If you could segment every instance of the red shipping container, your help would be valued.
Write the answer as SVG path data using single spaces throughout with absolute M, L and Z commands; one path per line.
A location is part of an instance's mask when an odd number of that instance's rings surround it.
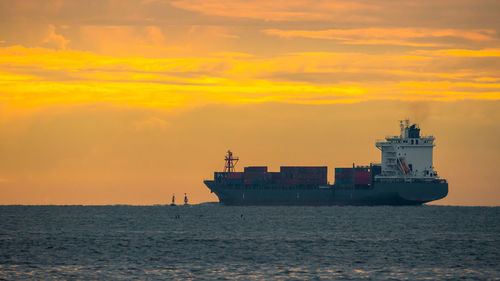
M 227 174 L 227 178 L 230 179 L 242 179 L 243 177 L 243 173 L 241 172 L 231 172 Z
M 244 170 L 245 173 L 249 172 L 250 173 L 266 173 L 268 169 L 268 167 L 266 166 L 252 166 L 248 167 L 245 167 Z
M 261 173 L 245 172 L 243 176 L 246 179 L 261 179 L 270 178 L 270 174 L 268 173 Z
M 370 182 L 370 172 L 366 171 L 355 171 L 354 177 L 355 183 L 356 184 L 369 184 Z

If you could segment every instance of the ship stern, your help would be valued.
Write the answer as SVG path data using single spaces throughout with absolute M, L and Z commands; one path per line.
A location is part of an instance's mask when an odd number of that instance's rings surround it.
M 444 180 L 438 180 L 440 181 L 429 182 L 415 183 L 407 184 L 403 187 L 398 190 L 398 193 L 401 198 L 405 200 L 414 202 L 425 203 L 442 199 L 446 197 L 448 193 L 448 183 Z

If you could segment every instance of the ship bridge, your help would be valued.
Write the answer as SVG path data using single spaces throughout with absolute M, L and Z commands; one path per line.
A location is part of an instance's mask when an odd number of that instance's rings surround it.
M 410 125 L 408 120 L 400 121 L 401 131 L 399 136 L 390 136 L 385 138 L 385 141 L 377 141 L 375 146 L 381 150 L 381 174 L 376 176 L 377 179 L 384 178 L 404 178 L 408 180 L 414 179 L 429 180 L 437 179 L 438 177 L 433 165 L 433 158 L 434 136 L 420 136 L 420 129 L 417 124 Z

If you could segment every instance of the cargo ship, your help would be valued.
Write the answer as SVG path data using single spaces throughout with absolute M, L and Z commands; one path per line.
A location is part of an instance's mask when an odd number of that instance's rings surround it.
M 382 141 L 377 141 L 376 146 L 381 152 L 381 163 L 371 163 L 370 165 L 335 168 L 335 177 L 334 184 L 328 184 L 328 168 L 324 166 L 281 166 L 279 172 L 269 172 L 267 166 L 257 166 L 245 167 L 243 172 L 236 172 L 235 167 L 239 159 L 229 150 L 225 157 L 225 167 L 223 172 L 214 172 L 214 180 L 204 180 L 205 185 L 218 197 L 221 204 L 228 205 L 418 205 L 444 198 L 448 192 L 448 184 L 446 180 L 439 177 L 433 165 L 433 149 L 435 145 L 433 136 L 420 136 L 420 129 L 417 124 L 410 125 L 409 120 L 400 120 L 400 135 L 387 137 Z

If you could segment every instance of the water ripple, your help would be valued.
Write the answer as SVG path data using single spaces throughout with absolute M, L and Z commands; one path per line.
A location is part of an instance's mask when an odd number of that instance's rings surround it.
M 475 208 L 428 206 L 414 207 L 233 207 L 200 205 L 187 207 L 152 206 L 148 207 L 128 206 L 0 206 L 0 279 L 14 280 L 25 279 L 80 279 L 84 280 L 113 279 L 260 280 L 375 280 L 386 279 L 403 280 L 500 280 L 500 237 L 500 208 Z

